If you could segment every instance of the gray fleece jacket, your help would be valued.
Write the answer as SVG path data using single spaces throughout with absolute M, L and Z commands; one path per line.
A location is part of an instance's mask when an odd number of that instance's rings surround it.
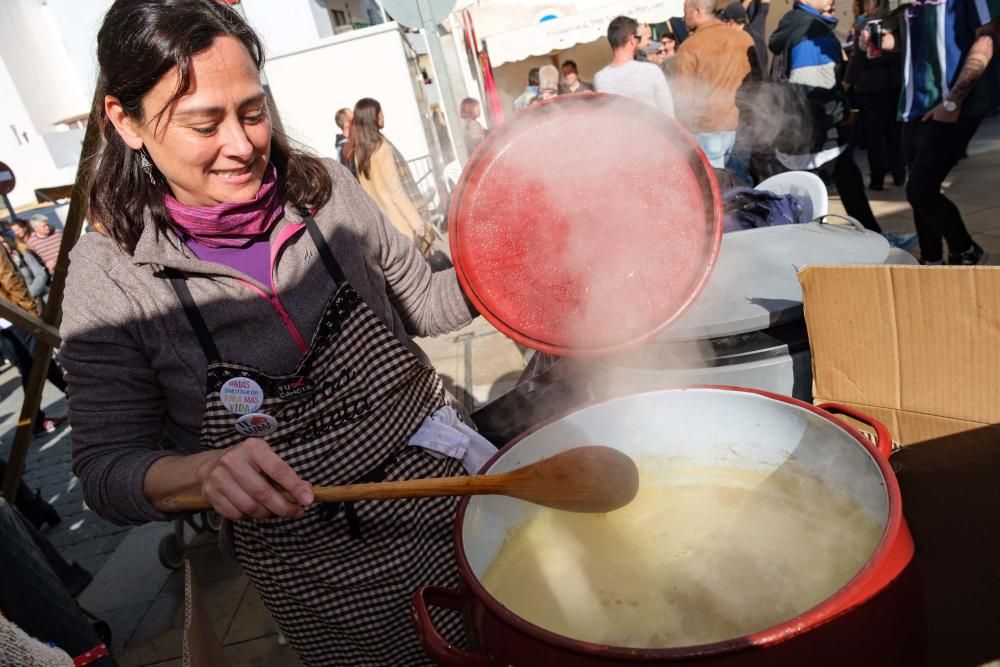
M 147 224 L 133 256 L 126 255 L 109 237 L 94 232 L 83 236 L 72 252 L 63 309 L 61 357 L 68 374 L 74 472 L 81 479 L 85 500 L 102 517 L 121 524 L 170 519 L 153 508 L 143 494 L 143 479 L 151 463 L 164 456 L 201 450 L 199 435 L 205 401 L 207 360 L 162 269 L 173 266 L 189 276 L 188 284 L 224 360 L 252 365 L 268 373 L 290 373 L 302 354 L 271 303 L 239 281 L 248 280 L 269 293 L 270 288 L 220 264 L 200 261 L 173 233 L 159 234 Z M 433 273 L 409 240 L 395 230 L 343 166 L 329 162 L 334 185 L 331 199 L 314 216 L 349 281 L 372 310 L 406 346 L 427 361 L 409 335 L 432 336 L 452 331 L 468 323 L 474 315 L 462 294 L 453 270 Z M 288 242 L 276 262 L 274 278 L 279 300 L 308 343 L 334 286 L 304 229 Z M 290 207 L 271 233 L 273 240 L 285 226 L 302 220 Z

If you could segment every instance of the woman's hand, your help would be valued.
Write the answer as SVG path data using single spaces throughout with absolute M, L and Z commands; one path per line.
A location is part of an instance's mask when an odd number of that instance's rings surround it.
M 303 507 L 314 502 L 311 486 L 300 478 L 270 447 L 266 441 L 259 438 L 250 438 L 220 453 L 217 457 L 207 460 L 198 467 L 197 476 L 201 483 L 201 493 L 221 515 L 232 520 L 240 520 L 247 517 L 260 519 L 278 516 L 289 518 L 300 518 L 304 513 Z M 281 491 L 289 493 L 298 503 L 291 502 Z

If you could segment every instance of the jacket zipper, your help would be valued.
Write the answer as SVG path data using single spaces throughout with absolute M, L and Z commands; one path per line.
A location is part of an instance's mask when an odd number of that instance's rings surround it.
M 308 346 L 291 317 L 285 309 L 280 301 L 274 288 L 272 278 L 272 294 L 267 293 L 251 283 L 241 280 L 244 284 L 270 303 L 282 321 L 284 325 L 289 332 L 300 351 L 304 355 L 308 350 Z
M 308 345 L 290 316 L 280 301 L 274 279 L 277 257 L 284 245 L 298 232 L 304 228 L 304 223 L 293 223 L 286 226 L 281 232 L 272 247 L 269 260 L 269 277 L 271 291 L 270 295 L 250 282 L 240 280 L 246 285 L 271 304 L 303 355 L 308 352 Z

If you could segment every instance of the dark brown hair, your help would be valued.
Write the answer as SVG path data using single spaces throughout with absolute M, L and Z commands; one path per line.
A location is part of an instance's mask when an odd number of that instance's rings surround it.
M 622 16 L 618 16 L 610 22 L 607 33 L 607 37 L 612 49 L 617 49 L 625 45 L 637 34 L 638 26 L 638 22 L 629 17 Z
M 358 173 L 366 178 L 370 178 L 371 157 L 381 144 L 383 139 L 377 120 L 378 116 L 382 111 L 380 103 L 376 100 L 371 98 L 362 98 L 357 103 L 354 110 L 354 118 L 352 126 L 351 136 Z
M 170 105 L 189 90 L 191 57 L 210 47 L 216 37 L 231 36 L 241 41 L 259 71 L 264 63 L 263 48 L 257 35 L 234 10 L 215 0 L 115 0 L 105 17 L 98 35 L 97 59 L 100 69 L 90 122 L 99 124 L 105 143 L 103 149 L 90 165 L 89 218 L 127 253 L 132 254 L 148 219 L 161 233 L 171 224 L 163 200 L 168 187 L 163 176 L 154 170 L 156 183 L 152 183 L 142 170 L 140 152 L 130 148 L 120 137 L 104 111 L 104 99 L 107 94 L 118 99 L 129 119 L 144 120 L 150 113 L 154 118 L 170 109 Z M 332 191 L 332 182 L 328 170 L 319 159 L 292 145 L 279 128 L 272 128 L 270 159 L 277 169 L 280 192 L 283 199 L 299 207 L 318 207 L 326 203 Z M 179 74 L 179 84 L 175 95 L 164 109 L 143 109 L 143 99 L 162 77 L 176 67 Z

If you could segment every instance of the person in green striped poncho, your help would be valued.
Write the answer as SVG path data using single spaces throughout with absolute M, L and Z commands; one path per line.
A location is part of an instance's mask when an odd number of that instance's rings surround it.
M 882 0 L 896 10 L 891 22 L 884 24 L 892 31 L 884 34 L 882 48 L 886 50 L 901 49 L 904 55 L 904 85 L 899 102 L 899 119 L 904 122 L 903 144 L 910 173 L 906 197 L 912 207 L 921 249 L 921 261 L 926 264 L 945 264 L 944 246 L 947 242 L 948 264 L 971 265 L 985 263 L 987 254 L 969 235 L 959 210 L 941 191 L 942 183 L 957 162 L 988 111 L 1000 106 L 1000 70 L 993 56 L 1000 41 L 1000 0 L 918 0 L 903 3 L 898 0 Z M 861 48 L 867 48 L 869 34 L 867 30 L 861 36 Z

